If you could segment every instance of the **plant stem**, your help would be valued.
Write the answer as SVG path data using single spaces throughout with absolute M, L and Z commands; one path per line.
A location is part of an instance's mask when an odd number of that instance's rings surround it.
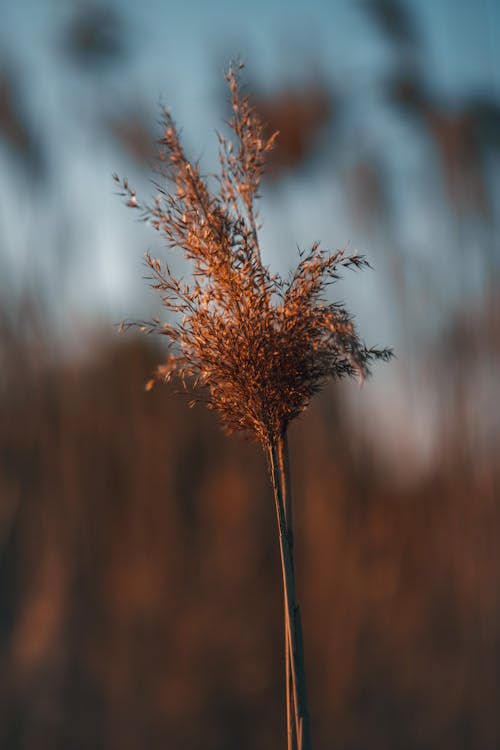
M 291 496 L 288 463 L 288 447 L 285 432 L 276 440 L 271 440 L 268 446 L 270 470 L 273 486 L 279 538 L 283 585 L 285 618 L 287 713 L 287 736 L 289 750 L 310 750 L 309 721 L 307 706 L 303 641 L 299 607 L 296 603 L 293 561 Z
M 285 432 L 282 440 L 278 441 L 277 446 L 277 451 L 278 465 L 283 496 L 283 502 L 287 535 L 289 541 L 292 570 L 294 572 L 293 555 L 293 525 L 291 488 L 288 455 L 288 446 L 287 433 Z M 286 693 L 287 739 L 287 746 L 288 750 L 297 750 L 297 739 L 294 708 L 291 655 L 289 638 L 285 636 L 285 671 Z M 287 611 L 284 605 L 285 625 L 285 635 L 287 632 Z

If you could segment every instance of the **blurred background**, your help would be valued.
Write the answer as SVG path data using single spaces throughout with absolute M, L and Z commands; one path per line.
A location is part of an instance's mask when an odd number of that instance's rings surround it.
M 163 355 L 160 341 L 116 333 L 123 318 L 151 318 L 160 306 L 143 279 L 145 250 L 167 258 L 177 273 L 187 272 L 181 259 L 161 248 L 157 235 L 116 197 L 112 172 L 126 176 L 143 197 L 152 194 L 150 167 L 161 104 L 170 106 L 189 154 L 209 171 L 217 167 L 215 131 L 229 114 L 223 72 L 235 55 L 247 60 L 246 89 L 271 130 L 282 133 L 261 192 L 262 248 L 266 262 L 285 273 L 315 239 L 332 249 L 346 245 L 365 253 L 375 270 L 351 275 L 330 290 L 354 312 L 367 343 L 393 346 L 398 359 L 377 369 L 362 390 L 354 382 L 330 386 L 290 431 L 299 600 L 302 605 L 314 747 L 335 750 L 493 750 L 500 745 L 500 498 L 498 372 L 500 353 L 500 4 L 493 0 L 368 0 L 213 2 L 0 0 L 0 747 L 12 750 L 285 747 L 281 587 L 272 497 L 262 451 L 248 440 L 224 437 L 214 416 L 159 387 L 145 394 L 144 384 Z

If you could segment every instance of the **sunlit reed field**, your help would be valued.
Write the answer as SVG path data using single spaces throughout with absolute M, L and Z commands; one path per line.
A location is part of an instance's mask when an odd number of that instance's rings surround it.
M 187 749 L 276 747 L 285 744 L 281 589 L 272 497 L 263 456 L 250 442 L 223 436 L 213 415 L 200 408 L 187 412 L 184 400 L 161 388 L 145 394 L 143 385 L 159 356 L 141 340 L 100 337 L 92 361 L 59 367 L 45 364 L 41 329 L 38 348 L 11 343 L 1 391 L 0 448 L 0 586 L 1 616 L 0 746 L 11 749 L 174 747 Z M 303 610 L 313 744 L 323 748 L 494 749 L 500 732 L 497 703 L 500 687 L 500 630 L 498 469 L 464 459 L 459 438 L 442 446 L 431 473 L 412 484 L 400 485 L 351 423 L 338 390 L 326 392 L 290 433 L 295 504 L 298 589 Z

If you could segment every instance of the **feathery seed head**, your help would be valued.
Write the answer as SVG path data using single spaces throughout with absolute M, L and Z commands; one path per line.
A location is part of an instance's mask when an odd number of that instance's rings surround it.
M 290 421 L 306 408 L 312 396 L 331 378 L 355 376 L 362 380 L 369 374 L 370 363 L 376 359 L 388 360 L 393 355 L 389 349 L 367 348 L 359 339 L 352 319 L 341 304 L 325 302 L 322 295 L 327 285 L 339 279 L 343 269 L 368 267 L 364 257 L 347 253 L 344 249 L 329 254 L 315 243 L 287 280 L 280 277 L 262 263 L 258 242 L 256 200 L 268 152 L 272 149 L 277 134 L 266 140 L 258 115 L 239 88 L 239 65 L 230 67 L 226 75 L 231 97 L 232 115 L 229 124 L 235 140 L 228 140 L 218 132 L 220 173 L 213 176 L 217 189 L 212 191 L 196 164 L 189 161 L 180 142 L 178 131 L 168 110 L 163 113 L 164 126 L 157 168 L 165 184 L 157 184 L 158 194 L 152 205 L 141 205 L 126 180 L 120 182 L 128 205 L 141 210 L 143 215 L 163 236 L 169 247 L 182 249 L 194 268 L 191 280 L 186 284 L 172 275 L 167 265 L 146 254 L 153 287 L 161 292 L 164 308 L 182 318 L 177 322 L 138 324 L 145 330 L 167 336 L 170 356 L 156 370 L 156 379 L 167 381 L 176 374 L 197 400 L 201 399 L 218 412 L 227 431 L 250 431 L 264 444 L 284 433 Z

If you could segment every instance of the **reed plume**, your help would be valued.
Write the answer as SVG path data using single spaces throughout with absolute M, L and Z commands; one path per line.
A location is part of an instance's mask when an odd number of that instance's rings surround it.
M 284 594 L 288 749 L 306 750 L 310 746 L 300 614 L 295 599 L 291 498 L 288 466 L 287 427 L 307 407 L 312 397 L 328 380 L 351 376 L 364 380 L 374 360 L 391 358 L 390 349 L 368 348 L 360 339 L 350 315 L 341 304 L 327 302 L 324 296 L 327 286 L 341 277 L 342 270 L 369 266 L 363 256 L 347 253 L 345 249 L 329 252 L 314 243 L 309 251 L 301 254 L 296 270 L 285 279 L 263 264 L 258 241 L 258 191 L 268 156 L 279 134 L 264 138 L 264 125 L 239 86 L 240 64 L 231 66 L 225 76 L 230 90 L 232 113 L 229 123 L 231 138 L 218 133 L 220 170 L 217 175 L 203 176 L 198 164 L 188 160 L 169 110 L 163 111 L 163 132 L 159 144 L 157 194 L 153 202 L 141 204 L 127 181 L 114 176 L 128 205 L 138 211 L 162 235 L 168 247 L 181 249 L 192 265 L 192 277 L 188 283 L 174 276 L 166 263 L 146 254 L 152 286 L 161 293 L 163 305 L 170 314 L 168 321 L 126 322 L 123 326 L 137 325 L 147 333 L 156 332 L 168 338 L 168 355 L 146 387 L 158 380 L 167 382 L 175 375 L 191 395 L 190 406 L 202 399 L 210 409 L 216 409 L 226 430 L 251 432 L 261 444 L 267 456 L 272 480 L 278 525 Z

